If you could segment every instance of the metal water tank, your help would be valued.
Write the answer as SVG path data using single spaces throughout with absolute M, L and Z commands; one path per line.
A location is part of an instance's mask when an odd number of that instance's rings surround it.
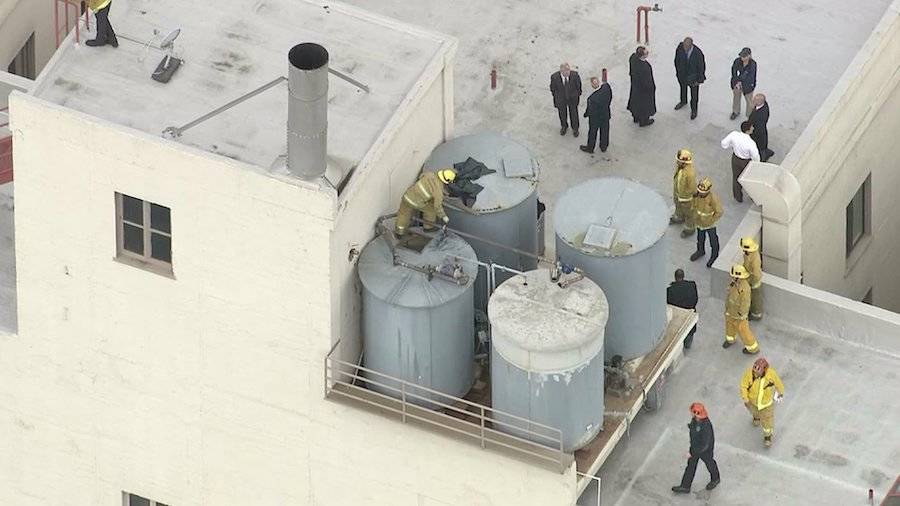
M 419 252 L 401 247 L 395 248 L 397 263 L 385 236 L 378 236 L 364 248 L 358 261 L 358 274 L 363 287 L 362 328 L 365 367 L 386 375 L 397 378 L 453 396 L 462 397 L 468 392 L 474 382 L 474 312 L 473 307 L 474 281 L 476 274 L 475 253 L 468 243 L 458 236 L 450 234 L 442 239 L 433 239 Z M 401 395 L 399 382 L 372 375 L 370 379 L 393 388 L 368 387 L 399 399 Z M 464 279 L 456 282 L 422 272 L 432 268 L 441 269 L 449 275 L 455 266 Z M 424 399 L 409 398 L 411 394 L 431 400 L 433 396 L 421 390 L 413 392 L 406 388 L 407 399 L 422 405 L 429 405 Z
M 660 195 L 646 186 L 626 178 L 610 177 L 589 180 L 569 189 L 559 198 L 554 213 L 557 258 L 564 263 L 580 268 L 602 288 L 609 300 L 610 316 L 606 331 L 605 351 L 607 359 L 619 355 L 628 360 L 642 356 L 652 351 L 661 339 L 667 323 L 666 308 L 667 276 L 666 272 L 668 249 L 664 235 L 669 223 L 669 207 Z
M 456 199 L 445 199 L 445 206 L 450 222 L 450 228 L 533 254 L 538 252 L 538 221 L 537 186 L 540 170 L 537 162 L 525 146 L 494 132 L 484 132 L 455 138 L 437 146 L 426 161 L 423 170 L 434 171 L 464 162 L 470 157 L 496 172 L 473 181 L 483 187 L 470 207 L 466 207 Z M 470 238 L 470 242 L 481 262 L 492 262 L 521 271 L 534 269 L 537 265 L 534 258 Z M 486 311 L 488 297 L 486 273 L 480 268 L 476 286 L 476 308 Z M 495 286 L 513 274 L 497 270 Z
M 569 452 L 582 447 L 591 441 L 603 425 L 604 401 L 604 330 L 609 314 L 607 299 L 602 290 L 590 279 L 584 278 L 563 288 L 551 279 L 549 270 L 538 269 L 512 277 L 497 288 L 490 299 L 488 310 L 492 330 L 491 381 L 492 408 L 561 430 L 563 450 Z M 501 424 L 495 423 L 495 428 L 544 443 L 547 430 L 496 414 Z M 528 434 L 515 428 L 525 428 L 538 434 Z

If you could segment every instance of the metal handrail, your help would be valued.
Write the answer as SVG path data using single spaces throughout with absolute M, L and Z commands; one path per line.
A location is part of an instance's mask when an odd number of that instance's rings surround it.
M 333 356 L 341 343 L 339 339 L 324 358 L 324 394 L 326 398 L 334 394 L 350 398 L 400 415 L 403 423 L 411 419 L 478 440 L 482 448 L 494 445 L 558 465 L 560 472 L 564 472 L 573 457 L 563 450 L 562 430 L 441 392 L 352 363 L 338 359 Z M 502 426 L 526 436 L 520 436 L 499 430 Z M 462 419 L 440 411 L 437 408 L 469 418 Z M 360 384 L 376 387 L 382 391 L 364 387 Z M 398 395 L 389 395 L 381 392 L 393 392 Z M 391 405 L 399 403 L 399 408 Z M 477 422 L 469 421 L 473 417 Z

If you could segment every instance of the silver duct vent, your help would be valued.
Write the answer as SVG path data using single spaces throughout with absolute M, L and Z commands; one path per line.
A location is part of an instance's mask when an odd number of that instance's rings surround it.
M 327 122 L 328 70 L 329 54 L 323 46 L 313 43 L 302 43 L 293 47 L 288 54 L 289 65 L 288 82 L 289 94 L 287 136 L 287 169 L 293 175 L 306 180 L 315 179 L 325 174 L 327 150 Z

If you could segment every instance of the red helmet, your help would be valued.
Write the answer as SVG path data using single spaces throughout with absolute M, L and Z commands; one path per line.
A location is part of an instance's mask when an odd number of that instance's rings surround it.
M 708 414 L 706 409 L 703 404 L 698 402 L 694 402 L 690 408 L 691 413 L 699 419 L 703 419 L 708 418 Z
M 753 365 L 753 370 L 759 374 L 764 374 L 768 368 L 769 364 L 766 359 L 761 357 L 756 360 Z

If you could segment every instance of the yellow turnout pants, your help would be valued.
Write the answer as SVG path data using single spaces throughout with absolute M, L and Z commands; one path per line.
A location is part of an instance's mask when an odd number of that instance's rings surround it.
M 774 412 L 775 408 L 774 404 L 760 410 L 755 407 L 752 402 L 746 406 L 751 414 L 754 421 L 759 421 L 762 427 L 763 436 L 772 436 L 774 433 Z
M 681 202 L 676 199 L 674 216 L 677 222 L 682 222 L 685 230 L 694 231 L 695 227 L 693 221 L 692 201 Z
M 746 350 L 755 354 L 759 349 L 758 343 L 750 328 L 747 320 L 741 320 L 725 316 L 725 338 L 727 342 L 731 343 L 735 342 L 735 335 L 739 334 Z
M 413 216 L 416 211 L 422 211 L 423 219 L 427 224 L 423 227 L 427 230 L 433 230 L 437 219 L 437 212 L 433 205 L 429 204 L 425 205 L 423 209 L 418 209 L 412 206 L 404 199 L 402 199 L 398 212 L 395 225 L 395 230 L 398 236 L 405 234 L 409 227 Z
M 761 284 L 758 288 L 751 288 L 751 303 L 749 311 L 750 315 L 754 318 L 758 319 L 762 317 L 763 309 L 763 289 Z

